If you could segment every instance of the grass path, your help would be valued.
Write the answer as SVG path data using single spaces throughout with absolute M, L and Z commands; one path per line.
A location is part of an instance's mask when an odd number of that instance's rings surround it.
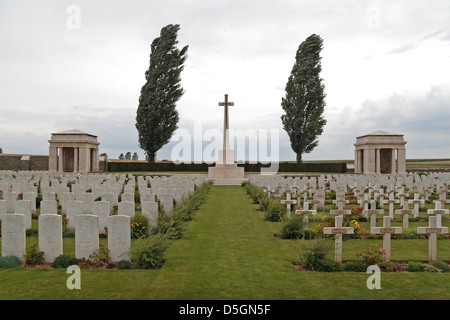
M 366 281 L 369 275 L 365 273 L 342 272 L 336 273 L 298 272 L 291 262 L 297 260 L 301 241 L 276 239 L 272 234 L 277 231 L 277 224 L 263 221 L 263 214 L 256 209 L 242 187 L 230 186 L 213 186 L 207 200 L 195 214 L 182 238 L 174 241 L 167 252 L 165 265 L 160 270 L 81 270 L 81 290 L 68 290 L 65 283 L 69 276 L 65 270 L 0 269 L 0 299 L 145 299 L 178 300 L 247 300 L 354 299 L 450 299 L 450 274 L 414 273 L 383 273 L 381 280 L 382 290 L 369 290 L 366 286 Z

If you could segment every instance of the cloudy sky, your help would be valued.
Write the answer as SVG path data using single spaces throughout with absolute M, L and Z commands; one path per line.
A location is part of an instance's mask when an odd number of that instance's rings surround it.
M 353 159 L 356 137 L 379 129 L 404 134 L 407 142 L 407 158 L 450 158 L 450 2 L 446 0 L 372 1 L 350 0 L 343 1 L 257 0 L 208 0 L 48 1 L 0 0 L 0 146 L 4 153 L 48 154 L 48 142 L 52 133 L 75 128 L 98 136 L 101 152 L 106 152 L 110 158 L 117 158 L 120 153 L 137 152 L 142 160 L 145 153 L 139 148 L 135 120 L 140 90 L 145 81 L 144 74 L 148 67 L 151 42 L 167 24 L 180 24 L 179 47 L 189 45 L 188 56 L 182 76 L 182 85 L 186 92 L 177 105 L 180 116 L 179 129 L 171 142 L 156 154 L 159 159 L 170 159 L 176 146 L 180 146 L 179 136 L 206 147 L 219 134 L 223 123 L 223 109 L 217 105 L 227 93 L 235 104 L 230 110 L 230 128 L 245 134 L 269 137 L 281 160 L 295 160 L 288 137 L 282 128 L 280 117 L 283 113 L 281 101 L 299 44 L 314 32 L 323 38 L 322 71 L 327 97 L 324 115 L 328 122 L 315 150 L 303 157 L 307 160 Z M 197 160 L 206 157 L 201 146 L 199 152 L 193 151 L 191 156 Z M 261 149 L 262 137 L 255 142 Z

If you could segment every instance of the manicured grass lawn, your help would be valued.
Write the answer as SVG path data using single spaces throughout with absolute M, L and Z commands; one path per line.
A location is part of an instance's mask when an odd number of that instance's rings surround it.
M 81 270 L 81 290 L 68 290 L 65 283 L 69 275 L 66 270 L 30 269 L 0 269 L 0 299 L 131 299 L 206 300 L 253 299 L 272 300 L 321 299 L 325 300 L 346 299 L 450 299 L 450 273 L 381 273 L 381 290 L 370 290 L 365 286 L 369 274 L 350 272 L 327 273 L 296 270 L 292 262 L 298 261 L 301 240 L 285 240 L 274 237 L 281 224 L 264 221 L 262 212 L 257 211 L 257 205 L 252 204 L 243 187 L 233 186 L 213 186 L 207 200 L 195 214 L 182 238 L 173 241 L 167 252 L 165 265 L 160 270 Z M 392 240 L 392 260 L 427 260 L 427 240 Z M 356 260 L 355 252 L 371 246 L 380 248 L 382 240 L 348 240 L 343 243 L 344 260 Z M 440 240 L 438 244 L 438 256 L 444 260 L 450 260 L 450 240 Z M 73 239 L 64 239 L 64 252 L 74 251 Z M 29 245 L 38 239 L 29 237 Z

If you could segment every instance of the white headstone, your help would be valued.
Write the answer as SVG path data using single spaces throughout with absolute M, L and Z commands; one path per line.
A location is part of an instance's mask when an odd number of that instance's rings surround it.
M 39 215 L 39 250 L 44 252 L 44 260 L 48 262 L 53 262 L 55 258 L 63 253 L 62 230 L 62 215 L 53 214 Z
M 42 200 L 40 203 L 40 214 L 57 214 L 57 201 L 53 200 Z
M 2 246 L 1 253 L 2 257 L 7 256 L 16 256 L 22 261 L 24 260 L 24 256 L 26 248 L 25 216 L 21 214 L 6 214 L 1 216 L 2 224 Z
M 78 200 L 69 200 L 67 203 L 66 213 L 67 223 L 67 227 L 73 229 L 75 228 L 75 216 L 83 214 L 83 202 Z
M 107 219 L 110 215 L 111 211 L 111 203 L 108 201 L 95 201 L 94 204 L 94 210 L 93 214 L 97 216 L 98 216 L 98 228 L 99 228 L 98 232 L 102 234 L 105 234 L 106 232 L 105 228 L 107 228 Z
M 130 217 L 131 218 L 135 216 L 135 203 L 130 201 L 122 201 L 118 203 L 118 215 L 125 215 Z
M 93 252 L 98 252 L 99 248 L 98 221 L 98 216 L 94 215 L 83 214 L 75 217 L 75 256 L 78 260 L 83 258 L 88 259 Z
M 112 262 L 117 262 L 123 260 L 130 260 L 131 252 L 131 235 L 130 216 L 116 215 L 114 216 L 108 216 L 108 243 L 109 255 Z
M 148 228 L 152 228 L 157 227 L 158 223 L 158 203 L 154 201 L 150 201 L 152 202 L 141 202 L 141 205 L 142 215 L 147 217 L 148 219 Z

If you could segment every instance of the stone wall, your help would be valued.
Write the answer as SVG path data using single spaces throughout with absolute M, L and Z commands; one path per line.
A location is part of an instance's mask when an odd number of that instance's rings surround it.
M 0 170 L 12 170 L 37 171 L 48 171 L 48 163 L 49 159 L 48 155 L 32 155 L 10 154 L 0 154 Z
M 49 171 L 49 155 L 34 155 L 12 154 L 0 154 L 0 170 L 11 170 L 34 171 Z M 101 156 L 103 157 L 99 157 L 99 171 L 102 172 L 108 171 L 108 163 L 109 161 L 107 157 Z

